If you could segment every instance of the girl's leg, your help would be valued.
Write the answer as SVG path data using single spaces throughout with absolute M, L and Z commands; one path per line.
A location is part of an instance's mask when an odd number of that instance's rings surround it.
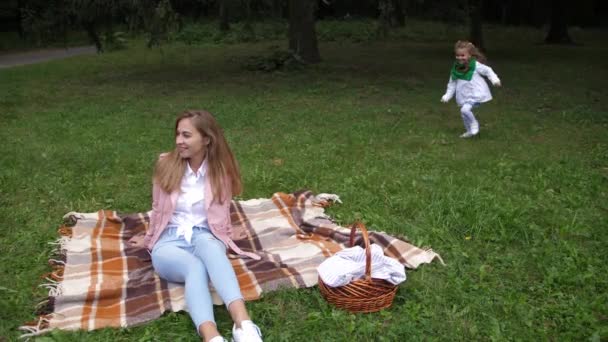
M 192 243 L 194 247 L 194 254 L 200 258 L 204 263 L 212 283 L 218 294 L 222 299 L 227 307 L 235 324 L 240 328 L 241 321 L 250 319 L 248 315 L 236 276 L 231 264 L 226 254 L 226 248 L 223 242 L 214 237 L 212 233 L 207 229 L 197 227 L 192 239 Z
M 476 135 L 479 131 L 479 125 L 472 111 L 472 109 L 473 105 L 469 103 L 465 103 L 461 108 L 461 115 L 466 128 L 468 133 L 472 135 Z
M 460 112 L 461 110 L 461 118 L 462 118 L 466 133 L 470 133 L 470 120 L 468 116 L 464 114 L 464 109 L 466 105 L 465 103 L 465 105 L 461 107 Z
M 152 260 L 153 266 L 160 277 L 169 281 L 185 283 L 185 292 L 186 302 L 190 316 L 197 328 L 198 333 L 207 340 L 219 335 L 214 319 L 212 299 L 209 291 L 207 271 L 202 261 L 189 251 L 181 247 L 189 248 L 184 240 L 176 240 L 165 242 L 161 239 L 152 252 Z

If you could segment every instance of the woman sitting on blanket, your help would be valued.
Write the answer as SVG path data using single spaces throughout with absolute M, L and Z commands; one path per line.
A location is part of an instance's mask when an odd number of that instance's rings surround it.
M 208 111 L 186 111 L 177 118 L 175 132 L 175 149 L 168 153 L 161 154 L 155 168 L 153 182 L 153 206 L 148 230 L 142 242 L 142 236 L 133 239 L 133 244 L 142 244 L 150 250 L 154 269 L 163 278 L 171 282 L 185 282 L 185 295 L 189 313 L 204 341 L 225 341 L 220 335 L 215 324 L 209 282 L 213 284 L 215 289 L 226 305 L 234 322 L 232 333 L 234 341 L 262 341 L 260 329 L 250 320 L 235 273 L 226 254 L 226 249 L 231 248 L 235 253 L 257 259 L 261 259 L 257 254 L 242 252 L 231 239 L 230 205 L 232 196 L 241 192 L 241 180 L 237 163 L 214 117 Z

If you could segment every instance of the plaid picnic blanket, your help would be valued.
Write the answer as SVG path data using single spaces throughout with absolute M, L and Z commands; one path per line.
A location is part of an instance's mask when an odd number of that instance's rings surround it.
M 58 257 L 48 260 L 53 269 L 42 286 L 49 288 L 49 298 L 41 304 L 38 319 L 19 328 L 25 331 L 24 337 L 38 335 L 55 328 L 70 330 L 91 330 L 107 327 L 128 327 L 156 319 L 164 312 L 186 310 L 183 285 L 163 281 L 154 271 L 147 250 L 129 245 L 128 239 L 147 228 L 148 218 L 147 213 L 121 214 L 106 209 L 94 213 L 68 213 L 65 218 L 73 222 L 60 227 L 61 238 L 56 242 Z M 307 190 L 290 194 L 276 193 L 269 199 L 256 199 L 232 202 L 231 217 L 236 236 L 241 236 L 234 241 L 242 250 L 255 252 L 262 256 L 261 260 L 244 259 L 233 255 L 228 255 L 236 272 L 242 293 L 246 300 L 258 299 L 263 293 L 281 288 L 300 288 L 316 286 L 318 280 L 317 267 L 324 260 L 349 244 L 350 229 L 338 226 L 324 212 L 324 208 L 338 196 L 322 194 L 316 196 Z M 386 255 L 396 258 L 407 267 L 413 269 L 440 256 L 431 250 L 424 250 L 384 233 L 370 231 L 370 242 L 382 246 Z M 359 233 L 354 243 L 361 244 L 362 239 Z M 217 305 L 220 297 L 214 296 Z

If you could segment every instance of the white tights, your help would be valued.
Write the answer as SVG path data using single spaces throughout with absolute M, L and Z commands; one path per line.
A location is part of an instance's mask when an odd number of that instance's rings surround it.
M 469 103 L 465 103 L 460 110 L 464 125 L 467 132 L 476 135 L 479 131 L 479 125 L 472 111 L 473 105 Z

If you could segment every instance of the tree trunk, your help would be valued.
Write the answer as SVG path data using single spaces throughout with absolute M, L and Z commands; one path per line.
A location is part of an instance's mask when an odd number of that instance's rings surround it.
M 392 0 L 393 6 L 393 10 L 391 22 L 391 26 L 396 27 L 401 27 L 405 26 L 405 1 L 407 0 Z
M 551 13 L 550 26 L 549 31 L 544 41 L 549 44 L 572 44 L 572 40 L 568 32 L 567 26 L 568 26 L 566 1 L 562 0 L 555 0 L 551 2 Z
M 503 25 L 507 25 L 508 21 L 508 17 L 510 13 L 510 9 L 511 1 L 502 1 L 501 6 L 501 24 Z
M 17 27 L 18 33 L 20 38 L 23 39 L 25 38 L 25 32 L 23 26 L 23 7 L 24 5 L 22 0 L 18 0 L 17 3 L 17 7 L 15 15 L 16 17 Z
M 103 47 L 101 41 L 101 39 L 97 31 L 96 25 L 92 22 L 83 22 L 82 24 L 89 38 L 95 45 L 98 53 L 102 53 L 103 51 Z
M 315 0 L 289 0 L 289 48 L 294 54 L 298 58 L 305 63 L 317 63 L 321 60 L 318 48 L 317 39 L 315 28 L 315 23 L 314 12 L 316 4 Z
M 388 36 L 389 28 L 391 25 L 391 18 L 393 14 L 394 10 L 393 5 L 393 1 L 389 0 L 379 0 L 378 3 L 379 16 L 378 19 L 378 27 L 377 34 L 379 38 L 383 39 Z
M 477 47 L 481 50 L 484 50 L 484 45 L 482 25 L 482 0 L 468 0 L 468 7 L 470 23 L 470 41 Z
M 290 6 L 289 1 L 279 0 L 274 0 L 276 1 L 279 17 L 286 20 L 289 20 L 290 14 Z
M 284 17 L 283 8 L 283 1 L 279 0 L 272 0 L 272 2 L 270 2 L 271 8 L 271 14 L 273 18 L 282 18 Z
M 248 36 L 248 40 L 254 41 L 255 39 L 255 32 L 254 28 L 252 24 L 252 16 L 251 1 L 253 0 L 241 0 L 241 2 L 245 10 L 245 22 L 243 28 L 243 29 Z
M 228 0 L 218 0 L 219 2 L 219 27 L 220 31 L 225 32 L 230 30 L 228 11 Z

